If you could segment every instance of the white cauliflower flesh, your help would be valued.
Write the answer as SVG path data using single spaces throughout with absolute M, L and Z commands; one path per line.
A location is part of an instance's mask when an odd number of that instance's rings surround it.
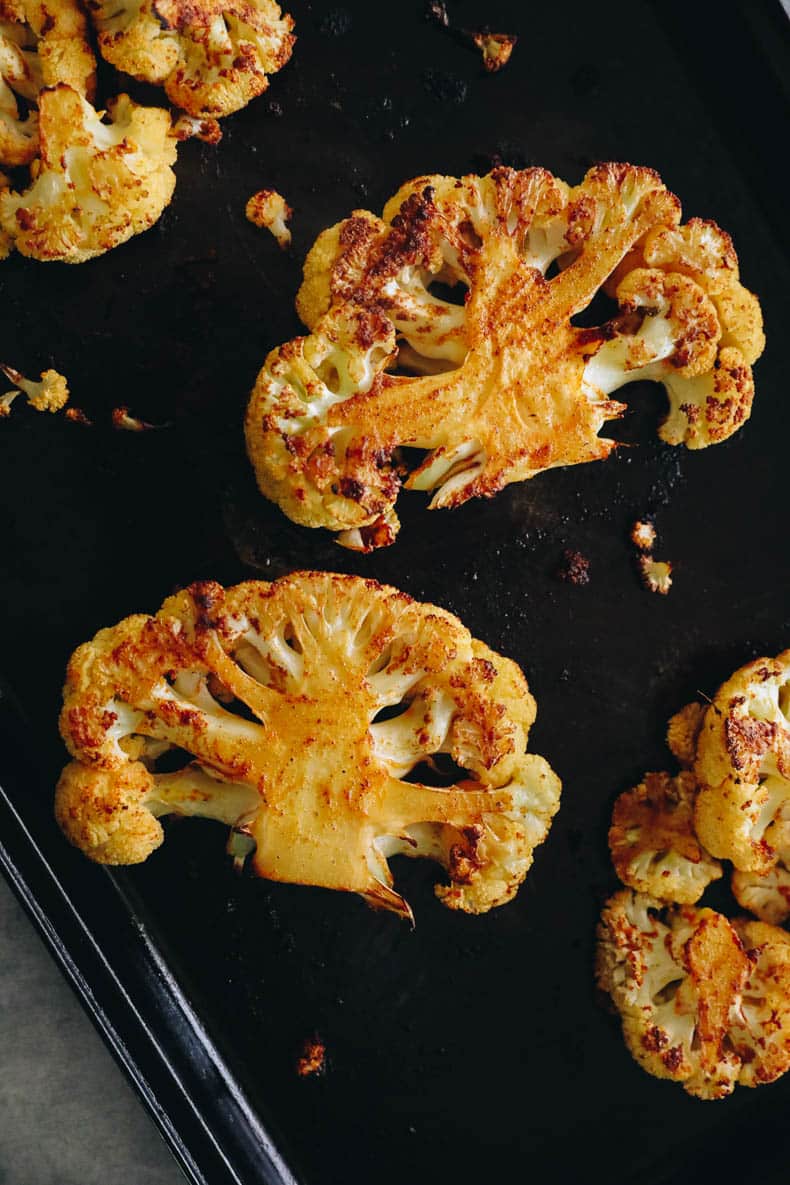
M 695 828 L 701 841 L 715 856 L 729 858 L 738 870 L 745 872 L 765 872 L 776 864 L 786 841 L 786 815 L 790 802 L 790 650 L 773 659 L 759 659 L 739 669 L 719 690 L 705 714 L 697 745 L 695 772 L 701 787 L 695 809 Z
M 38 153 L 38 98 L 42 89 L 62 83 L 68 84 L 88 98 L 92 97 L 95 83 L 95 60 L 87 39 L 86 20 L 75 0 L 0 0 L 0 163 L 12 167 L 29 164 Z
M 15 388 L 0 397 L 0 417 L 7 417 L 10 413 L 12 403 L 19 395 L 24 394 L 28 403 L 38 411 L 57 412 L 64 407 L 69 397 L 69 391 L 66 378 L 51 368 L 42 373 L 38 382 L 27 379 L 15 369 L 0 362 L 0 370 L 9 380 L 15 384 Z
M 273 351 L 264 364 L 249 402 L 246 425 L 248 451 L 262 492 L 300 524 L 340 531 L 339 543 L 366 550 L 392 541 L 399 526 L 394 507 L 404 470 L 403 446 L 425 453 L 404 483 L 409 489 L 431 492 L 430 508 L 454 507 L 475 496 L 492 496 L 509 483 L 529 479 L 545 469 L 605 458 L 615 445 L 600 430 L 624 408 L 611 394 L 637 378 L 664 383 L 673 409 L 661 435 L 673 439 L 677 384 L 701 384 L 700 392 L 683 390 L 683 405 L 703 401 L 693 429 L 680 437 L 694 448 L 726 438 L 750 414 L 752 373 L 735 346 L 719 350 L 740 310 L 715 300 L 698 276 L 633 258 L 639 244 L 657 229 L 676 230 L 680 205 L 653 170 L 609 163 L 591 170 L 574 189 L 542 169 L 496 169 L 486 177 L 421 177 L 405 185 L 385 207 L 382 218 L 363 210 L 321 234 L 307 257 L 296 308 L 311 333 Z M 598 329 L 578 328 L 573 321 L 627 259 L 633 261 L 615 286 L 621 312 Z M 727 393 L 734 382 L 740 388 L 737 402 Z M 547 279 L 548 268 L 556 261 L 562 270 Z
M 88 0 L 98 37 L 100 52 L 107 61 L 141 81 L 162 84 L 170 101 L 193 117 L 223 117 L 241 108 L 268 87 L 268 75 L 277 71 L 289 61 L 294 41 L 292 20 L 271 0 Z
M 110 103 L 106 119 L 73 89 L 63 84 L 40 93 L 40 157 L 31 168 L 32 184 L 22 194 L 7 190 L 0 193 L 0 226 L 20 253 L 44 261 L 81 262 L 97 256 L 152 226 L 170 201 L 176 180 L 171 167 L 176 158 L 175 140 L 170 136 L 170 115 L 162 109 L 140 107 L 123 94 Z
M 703 849 L 693 832 L 693 811 L 697 788 L 695 776 L 688 771 L 673 777 L 666 773 L 648 773 L 638 786 L 620 795 L 615 803 L 609 835 L 609 844 L 612 860 L 620 880 L 629 887 L 665 901 L 692 904 L 698 901 L 709 884 L 722 876 L 722 866 Z
M 160 814 L 200 813 L 221 819 L 250 838 L 255 871 L 270 879 L 358 892 L 374 905 L 411 917 L 409 906 L 394 889 L 387 861 L 391 855 L 425 856 L 443 863 L 450 880 L 436 891 L 447 906 L 477 914 L 513 898 L 558 807 L 560 783 L 544 760 L 524 751 L 536 707 L 519 668 L 473 639 L 455 617 L 369 580 L 305 572 L 274 583 L 250 582 L 226 591 L 216 584 L 196 585 L 166 602 L 156 617 L 130 617 L 78 649 L 69 664 L 60 729 L 75 760 L 63 773 L 56 796 L 56 814 L 67 836 L 95 860 L 114 863 L 142 861 L 162 841 Z M 157 757 L 174 745 L 195 757 L 180 777 L 156 774 Z M 427 785 L 423 780 L 449 759 L 453 764 L 446 785 Z

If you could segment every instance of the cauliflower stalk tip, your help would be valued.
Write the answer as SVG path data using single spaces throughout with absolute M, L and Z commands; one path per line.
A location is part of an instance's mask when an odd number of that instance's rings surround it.
M 45 261 L 81 262 L 103 253 L 153 225 L 169 202 L 176 182 L 172 167 L 176 157 L 175 141 L 170 134 L 170 116 L 164 109 L 140 107 L 124 94 L 110 102 L 106 119 L 70 86 L 60 85 L 42 92 L 39 101 L 40 159 L 33 162 L 31 187 L 21 193 L 6 190 L 0 193 L 0 227 L 21 254 Z
M 496 169 L 486 177 L 422 177 L 406 184 L 386 206 L 381 219 L 363 210 L 321 234 L 307 257 L 296 309 L 311 332 L 271 352 L 256 381 L 246 418 L 247 447 L 261 490 L 299 524 L 336 530 L 343 545 L 364 550 L 392 541 L 399 526 L 394 509 L 403 470 L 402 445 L 425 453 L 404 484 L 432 494 L 431 508 L 456 506 L 473 496 L 487 496 L 549 468 L 605 458 L 615 446 L 598 432 L 624 409 L 611 395 L 625 384 L 644 378 L 665 384 L 671 411 L 660 432 L 664 440 L 699 448 L 727 437 L 749 416 L 753 389 L 750 366 L 762 350 L 759 304 L 739 283 L 732 243 L 713 223 L 680 225 L 680 204 L 651 169 L 606 163 L 593 168 L 574 189 L 542 169 Z M 607 283 L 620 311 L 600 328 L 578 328 L 573 320 Z
M 517 666 L 476 641 L 452 615 L 368 580 L 303 572 L 270 585 L 253 581 L 228 590 L 206 582 L 168 599 L 156 616 L 130 617 L 78 649 L 69 664 L 61 723 L 62 735 L 75 760 L 63 772 L 56 794 L 56 815 L 68 838 L 94 859 L 106 863 L 141 862 L 162 842 L 161 814 L 203 814 L 220 819 L 252 840 L 254 869 L 266 878 L 355 891 L 377 906 L 411 917 L 409 906 L 394 889 L 387 858 L 395 854 L 430 857 L 444 865 L 450 881 L 436 889 L 448 907 L 477 913 L 512 899 L 559 803 L 560 782 L 542 758 L 524 752 L 536 705 Z M 195 759 L 176 773 L 157 774 L 156 760 L 174 745 Z M 463 773 L 442 787 L 423 781 L 447 758 Z
M 114 66 L 141 81 L 163 85 L 170 102 L 197 118 L 225 116 L 239 110 L 268 87 L 268 75 L 277 71 L 289 61 L 294 41 L 292 19 L 270 0 L 156 0 L 89 0 L 89 8 L 97 31 L 100 54 Z
M 774 1080 L 790 1068 L 790 935 L 765 923 L 730 922 L 721 914 L 688 906 L 665 907 L 661 902 L 642 894 L 623 889 L 606 903 L 599 928 L 596 967 L 598 986 L 609 994 L 622 1019 L 623 1034 L 630 1053 L 652 1075 L 681 1082 L 688 1093 L 707 1100 L 730 1095 L 736 1084 L 754 1086 Z

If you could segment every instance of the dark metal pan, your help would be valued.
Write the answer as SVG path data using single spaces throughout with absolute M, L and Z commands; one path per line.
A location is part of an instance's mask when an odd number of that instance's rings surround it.
M 699 691 L 710 693 L 740 663 L 790 643 L 790 554 L 786 540 L 786 318 L 788 270 L 785 178 L 790 50 L 779 4 L 591 4 L 450 3 L 454 22 L 521 34 L 509 67 L 489 78 L 472 52 L 424 20 L 420 1 L 388 8 L 349 0 L 340 9 L 293 0 L 299 39 L 294 59 L 263 98 L 229 121 L 218 149 L 194 142 L 181 147 L 175 202 L 155 229 L 96 262 L 73 268 L 9 259 L 0 269 L 4 313 L 0 357 L 30 374 L 55 363 L 95 426 L 91 429 L 17 408 L 0 429 L 3 631 L 2 671 L 28 723 L 0 701 L 3 867 L 195 1182 L 303 1182 L 312 1185 L 386 1185 L 547 1175 L 556 1182 L 611 1179 L 650 1185 L 719 1179 L 723 1171 L 770 1183 L 786 1180 L 789 1081 L 707 1105 L 643 1074 L 624 1050 L 616 1021 L 597 1005 L 590 976 L 594 927 L 602 899 L 615 886 L 604 839 L 614 794 L 668 761 L 662 738 L 666 717 Z M 754 417 L 729 443 L 694 455 L 655 440 L 662 396 L 652 387 L 628 388 L 629 413 L 616 430 L 624 446 L 607 463 L 551 473 L 455 512 L 426 514 L 420 494 L 401 498 L 403 529 L 395 547 L 367 558 L 340 551 L 329 538 L 293 527 L 255 493 L 239 426 L 247 392 L 268 349 L 299 331 L 292 305 L 304 253 L 319 230 L 360 205 L 378 210 L 404 179 L 425 172 L 485 171 L 492 163 L 541 164 L 574 183 L 595 159 L 651 164 L 683 201 L 685 214 L 713 218 L 734 235 L 745 282 L 761 295 L 770 346 L 758 365 Z M 416 909 L 416 931 L 348 896 L 236 877 L 224 859 L 222 830 L 200 822 L 170 826 L 165 846 L 140 869 L 107 873 L 71 852 L 51 821 L 51 790 L 64 755 L 54 728 L 65 661 L 75 645 L 130 611 L 153 610 L 172 588 L 198 578 L 272 577 L 299 566 L 370 574 L 457 612 L 474 633 L 524 666 L 540 708 L 530 747 L 548 757 L 565 781 L 562 809 L 517 901 L 480 919 L 452 914 L 433 899 L 429 866 L 396 869 Z M 655 512 L 662 554 L 675 563 L 675 585 L 667 599 L 649 595 L 637 581 L 627 535 L 631 522 Z M 245 199 L 262 186 L 277 187 L 294 208 L 292 254 L 244 221 Z M 301 1042 L 315 1032 L 327 1043 L 327 1073 L 303 1081 L 294 1069 Z M 589 557 L 591 580 L 584 588 L 558 582 L 554 573 L 565 547 Z M 121 404 L 167 429 L 138 435 L 111 431 L 109 409 Z M 710 903 L 731 907 L 724 890 Z

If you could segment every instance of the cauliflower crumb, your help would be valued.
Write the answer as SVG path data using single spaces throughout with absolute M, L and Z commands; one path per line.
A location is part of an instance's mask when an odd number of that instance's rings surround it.
M 222 138 L 222 132 L 218 119 L 207 117 L 198 117 L 187 114 L 181 114 L 172 127 L 172 134 L 179 142 L 194 138 L 210 144 L 218 144 Z
M 127 406 L 121 406 L 112 409 L 112 427 L 118 430 L 124 430 L 136 432 L 142 432 L 157 429 L 166 425 L 157 425 L 150 423 L 130 414 Z
M 590 583 L 590 560 L 580 552 L 573 549 L 566 549 L 563 553 L 563 558 L 557 569 L 557 578 L 577 586 L 584 586 Z
M 76 407 L 69 407 L 64 412 L 65 418 L 70 421 L 84 426 L 93 427 L 93 421 L 89 419 L 83 409 Z
M 652 522 L 639 520 L 633 524 L 630 537 L 634 545 L 641 551 L 648 552 L 652 550 L 656 539 L 656 533 L 655 528 Z
M 326 1048 L 324 1042 L 316 1035 L 304 1041 L 299 1055 L 297 1059 L 296 1068 L 297 1073 L 301 1078 L 321 1074 L 325 1071 L 326 1061 Z
M 245 212 L 246 218 L 256 226 L 270 230 L 283 251 L 291 245 L 292 237 L 286 222 L 292 217 L 293 211 L 277 191 L 268 189 L 262 189 L 251 196 L 246 205 Z
M 25 394 L 30 405 L 39 411 L 57 412 L 65 406 L 69 396 L 67 381 L 64 376 L 52 369 L 43 371 L 38 382 L 26 379 L 20 372 L 5 364 L 0 363 L 0 369 L 10 381 L 14 383 L 16 388 L 0 397 L 0 417 L 7 417 L 10 413 L 12 403 L 21 394 Z
M 669 561 L 656 561 L 651 554 L 644 554 L 639 557 L 639 564 L 644 584 L 649 591 L 663 595 L 667 595 L 672 585 L 672 579 L 671 575 L 672 565 Z
M 516 35 L 497 34 L 482 30 L 473 35 L 474 44 L 481 50 L 485 69 L 490 73 L 496 72 L 503 68 L 509 61 L 518 39 Z

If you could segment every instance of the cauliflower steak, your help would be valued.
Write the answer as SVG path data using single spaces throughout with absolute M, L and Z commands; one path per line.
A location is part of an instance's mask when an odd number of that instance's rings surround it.
M 117 68 L 144 82 L 162 84 L 170 101 L 194 117 L 223 117 L 240 109 L 268 88 L 268 76 L 282 68 L 290 58 L 294 41 L 292 20 L 271 0 L 88 0 L 102 56 Z
M 728 1096 L 737 1084 L 754 1086 L 773 1081 L 790 1068 L 790 935 L 765 923 L 730 921 L 712 910 L 681 906 L 670 907 L 648 896 L 622 889 L 606 903 L 599 926 L 596 971 L 598 986 L 608 993 L 621 1016 L 626 1046 L 640 1065 L 652 1075 L 681 1082 L 688 1093 L 705 1100 Z
M 625 164 L 596 165 L 574 189 L 542 169 L 494 169 L 487 177 L 421 177 L 405 185 L 385 207 L 382 219 L 364 210 L 322 233 L 307 256 L 296 308 L 310 332 L 272 351 L 258 377 L 246 416 L 247 447 L 261 490 L 299 524 L 335 530 L 345 546 L 366 551 L 393 541 L 399 526 L 394 507 L 404 475 L 406 488 L 432 492 L 431 507 L 454 507 L 475 496 L 487 496 L 549 468 L 603 459 L 615 446 L 598 432 L 625 408 L 611 395 L 627 383 L 644 378 L 664 383 L 671 407 L 659 434 L 670 443 L 699 448 L 726 438 L 749 417 L 753 391 L 751 368 L 763 345 L 759 304 L 740 284 L 732 241 L 712 223 L 680 225 L 680 204 L 654 171 Z M 607 284 L 620 309 L 599 328 L 581 328 L 573 321 Z M 423 451 L 410 472 L 403 448 Z
M 372 904 L 411 917 L 409 906 L 394 889 L 387 861 L 391 855 L 427 856 L 443 864 L 450 881 L 435 890 L 447 906 L 478 914 L 513 898 L 559 805 L 560 782 L 542 758 L 524 752 L 536 707 L 519 667 L 472 638 L 455 616 L 369 580 L 322 573 L 299 573 L 271 584 L 250 582 L 225 590 L 213 583 L 197 584 L 167 600 L 156 616 L 132 616 L 76 650 L 67 671 L 60 731 L 75 760 L 64 770 L 56 792 L 56 816 L 69 839 L 99 863 L 132 863 L 144 860 L 162 841 L 161 814 L 203 814 L 221 820 L 251 840 L 254 869 L 265 878 L 358 892 Z M 156 760 L 174 746 L 194 757 L 179 770 L 158 774 Z

